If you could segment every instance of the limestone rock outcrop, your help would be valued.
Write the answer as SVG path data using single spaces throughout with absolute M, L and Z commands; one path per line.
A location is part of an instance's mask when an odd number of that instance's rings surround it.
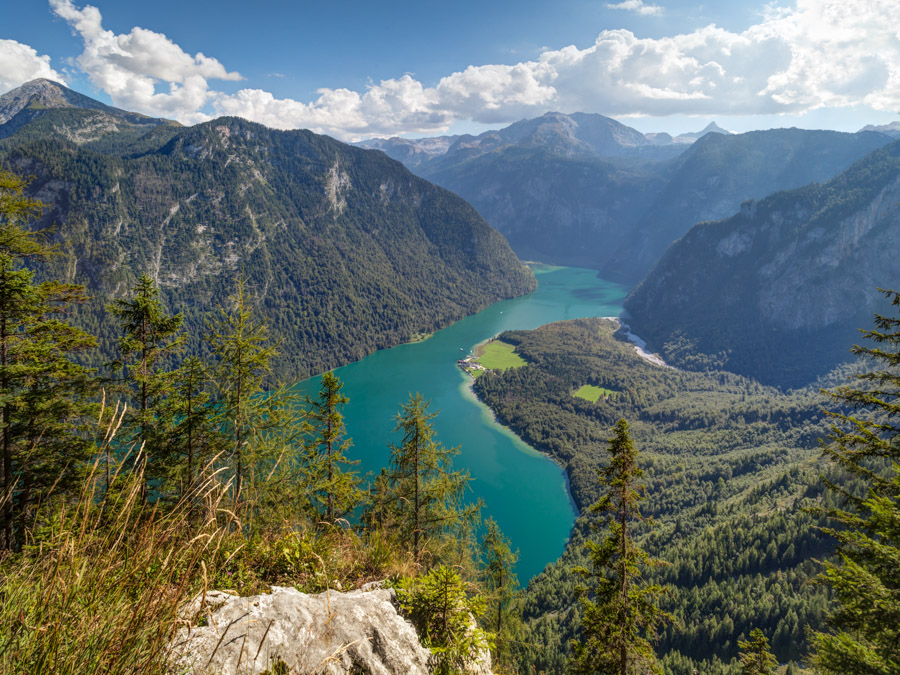
M 319 673 L 331 675 L 363 672 L 375 675 L 427 675 L 430 652 L 420 645 L 414 626 L 398 614 L 394 605 L 395 593 L 392 589 L 361 590 L 344 593 L 331 591 L 310 596 L 292 588 L 273 587 L 270 594 L 241 597 L 218 591 L 197 596 L 182 613 L 188 625 L 179 630 L 172 644 L 172 661 L 175 672 L 256 675 L 275 668 L 280 660 L 290 673 Z
M 196 596 L 181 612 L 183 624 L 171 644 L 170 661 L 174 673 L 197 675 L 259 675 L 266 673 L 341 675 L 351 673 L 369 673 L 373 675 L 428 675 L 431 653 L 421 645 L 414 626 L 397 612 L 396 591 L 371 584 L 358 590 L 345 593 L 333 591 L 309 595 L 287 587 L 273 587 L 270 594 L 241 597 L 218 590 Z M 491 675 L 490 653 L 486 651 L 466 671 L 472 675 Z

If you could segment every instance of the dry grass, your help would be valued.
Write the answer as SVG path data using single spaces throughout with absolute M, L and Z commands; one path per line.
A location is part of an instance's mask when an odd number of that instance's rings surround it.
M 27 544 L 22 551 L 0 560 L 0 673 L 145 674 L 166 673 L 169 644 L 179 624 L 179 609 L 200 591 L 214 588 L 248 594 L 266 591 L 272 584 L 293 585 L 305 592 L 354 588 L 368 581 L 409 574 L 416 566 L 385 530 L 357 532 L 347 527 L 315 528 L 301 519 L 289 520 L 280 512 L 278 527 L 241 524 L 226 507 L 229 487 L 210 466 L 207 480 L 173 506 L 143 502 L 144 479 L 139 471 L 121 469 L 141 462 L 124 461 L 110 479 L 112 489 L 106 495 L 106 450 L 114 435 L 115 418 L 101 436 L 99 458 L 77 498 L 46 505 L 27 534 Z M 274 519 L 266 517 L 257 522 L 271 523 Z
M 5 561 L 0 572 L 0 672 L 31 673 L 164 673 L 166 649 L 175 627 L 177 611 L 202 576 L 203 558 L 214 557 L 225 533 L 213 515 L 205 522 L 197 516 L 197 504 L 204 503 L 203 513 L 216 514 L 223 493 L 217 481 L 210 479 L 193 494 L 167 510 L 142 504 L 143 477 L 138 472 L 119 475 L 109 496 L 98 497 L 98 487 L 103 484 L 95 470 L 88 479 L 76 504 L 60 504 L 42 523 L 41 530 L 31 532 L 25 551 Z

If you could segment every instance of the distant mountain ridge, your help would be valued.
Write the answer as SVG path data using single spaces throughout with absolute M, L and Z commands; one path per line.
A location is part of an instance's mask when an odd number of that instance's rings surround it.
M 110 297 L 123 297 L 142 272 L 156 279 L 172 311 L 184 311 L 189 325 L 199 333 L 203 315 L 224 300 L 236 276 L 244 273 L 276 335 L 284 338 L 280 371 L 295 377 L 315 374 L 444 326 L 495 301 L 528 292 L 536 286 L 532 273 L 516 259 L 505 240 L 462 199 L 411 174 L 398 162 L 308 131 L 278 131 L 236 118 L 222 118 L 192 127 L 178 127 L 161 120 L 129 122 L 129 114 L 85 101 L 59 85 L 32 84 L 4 98 L 19 108 L 0 129 L 0 164 L 34 178 L 30 192 L 50 206 L 38 226 L 56 227 L 57 239 L 65 244 L 44 274 L 86 284 L 96 299 L 81 319 L 100 334 L 107 353 L 114 347 L 115 331 L 103 307 Z M 40 113 L 11 131 L 8 127 L 29 110 Z M 106 116 L 98 127 L 96 115 Z
M 891 140 L 886 134 L 868 131 L 855 133 L 785 129 L 733 134 L 712 123 L 701 131 L 673 138 L 667 134 L 644 134 L 602 115 L 550 113 L 476 136 L 365 142 L 365 147 L 378 147 L 404 162 L 418 174 L 461 195 L 506 237 L 520 258 L 597 269 L 603 277 L 634 284 L 648 272 L 670 244 L 697 222 L 724 218 L 736 212 L 743 201 L 829 179 L 860 158 Z
M 885 125 L 867 125 L 860 130 L 863 131 L 872 131 L 881 133 L 889 136 L 893 138 L 900 138 L 900 121 L 896 121 Z
M 371 149 L 379 149 L 412 168 L 449 154 L 463 153 L 470 158 L 511 145 L 522 147 L 541 147 L 561 156 L 592 155 L 603 157 L 630 156 L 638 148 L 689 144 L 709 133 L 730 133 L 712 122 L 700 132 L 688 133 L 674 137 L 665 133 L 644 134 L 613 119 L 599 114 L 550 112 L 538 118 L 522 120 L 500 130 L 488 131 L 476 136 L 468 135 L 442 136 L 411 139 L 397 137 L 360 141 L 357 145 Z M 684 148 L 675 148 L 659 156 L 668 157 L 679 152 Z
M 900 243 L 900 141 L 867 155 L 831 181 L 771 195 L 763 200 L 745 202 L 738 214 L 723 221 L 698 224 L 668 250 L 650 274 L 629 295 L 625 303 L 633 329 L 672 361 L 696 352 L 711 355 L 711 362 L 770 384 L 792 387 L 806 384 L 849 358 L 849 346 L 859 341 L 858 329 L 871 327 L 872 313 L 879 310 L 882 300 L 877 288 L 897 287 L 900 273 L 896 252 Z

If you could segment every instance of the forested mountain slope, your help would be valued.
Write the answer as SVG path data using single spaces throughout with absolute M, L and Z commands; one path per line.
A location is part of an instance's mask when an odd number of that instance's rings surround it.
M 98 111 L 60 107 L 20 127 L 0 143 L 0 160 L 17 173 L 35 176 L 30 192 L 51 206 L 40 222 L 66 244 L 47 272 L 49 276 L 86 284 L 95 299 L 84 319 L 109 351 L 115 331 L 102 306 L 109 298 L 124 296 L 142 272 L 157 281 L 171 307 L 184 308 L 189 327 L 202 327 L 202 316 L 223 299 L 237 276 L 243 275 L 260 299 L 273 333 L 284 336 L 279 370 L 298 377 L 322 371 L 443 326 L 497 300 L 531 291 L 535 283 L 532 273 L 516 259 L 505 240 L 462 199 L 415 176 L 394 160 L 306 131 L 276 131 L 237 118 L 225 118 L 188 128 L 153 123 L 139 136 L 131 125 L 120 136 L 106 128 L 96 134 L 60 132 L 60 124 Z
M 652 365 L 638 356 L 632 345 L 615 338 L 618 323 L 602 318 L 553 323 L 532 331 L 511 331 L 500 335 L 529 365 L 479 377 L 474 384 L 478 396 L 489 405 L 502 423 L 566 467 L 576 505 L 582 513 L 564 557 L 529 584 L 525 604 L 526 633 L 519 654 L 522 671 L 566 672 L 567 640 L 576 637 L 580 618 L 574 567 L 588 565 L 583 543 L 588 533 L 588 508 L 599 496 L 596 468 L 606 464 L 610 429 L 620 417 L 628 420 L 645 474 L 646 498 L 641 511 L 656 520 L 655 528 L 641 528 L 641 540 L 650 554 L 669 563 L 652 575 L 671 587 L 664 605 L 677 620 L 663 631 L 656 649 L 670 674 L 690 675 L 694 668 L 704 673 L 740 672 L 722 666 L 737 654 L 737 639 L 755 627 L 763 628 L 781 662 L 804 657 L 806 624 L 820 627 L 826 603 L 825 590 L 808 582 L 820 569 L 812 559 L 826 556 L 831 545 L 815 528 L 824 521 L 802 510 L 831 497 L 822 495 L 818 439 L 824 432 L 821 412 L 822 398 L 814 388 L 786 394 L 731 373 L 696 373 Z M 575 395 L 586 384 L 603 392 L 595 403 Z
M 655 348 L 681 364 L 702 366 L 713 363 L 771 384 L 795 387 L 809 382 L 847 358 L 847 347 L 858 340 L 857 327 L 867 325 L 880 300 L 879 287 L 896 287 L 899 270 L 896 253 L 900 237 L 900 142 L 875 151 L 826 184 L 816 184 L 744 204 L 738 214 L 724 221 L 698 224 L 669 249 L 650 274 L 632 292 L 624 303 L 634 329 Z
M 889 136 L 870 131 L 854 133 L 807 130 L 793 128 L 750 132 L 730 135 L 711 133 L 704 136 L 686 150 L 665 173 L 665 186 L 641 219 L 628 229 L 608 265 L 611 272 L 636 282 L 649 271 L 673 242 L 682 236 L 696 223 L 725 218 L 735 213 L 744 201 L 763 198 L 777 191 L 798 188 L 813 182 L 826 182 L 870 152 L 890 142 Z
M 418 174 L 463 196 L 504 235 L 521 258 L 598 269 L 603 277 L 634 283 L 648 272 L 670 244 L 697 222 L 733 215 L 743 201 L 833 177 L 855 161 L 892 140 L 887 135 L 873 131 L 850 133 L 781 129 L 726 135 L 714 124 L 681 143 L 663 142 L 601 115 L 551 113 L 479 135 L 432 139 L 369 141 L 364 146 L 380 148 L 399 159 Z

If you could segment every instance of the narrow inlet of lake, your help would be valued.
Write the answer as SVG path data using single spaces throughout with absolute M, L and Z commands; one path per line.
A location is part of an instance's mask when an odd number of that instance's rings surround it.
M 576 516 L 562 469 L 494 421 L 489 410 L 477 401 L 469 388 L 469 377 L 455 365 L 476 344 L 505 330 L 530 329 L 555 321 L 596 316 L 619 316 L 627 287 L 597 278 L 595 270 L 539 266 L 533 267 L 540 286 L 530 295 L 497 303 L 438 332 L 426 340 L 380 351 L 334 371 L 344 384 L 343 393 L 350 399 L 344 410 L 347 429 L 353 445 L 347 455 L 360 461 L 356 471 L 377 473 L 389 463 L 389 442 L 400 443 L 400 435 L 393 432 L 395 415 L 411 393 L 420 392 L 430 403 L 430 411 L 439 413 L 435 421 L 437 439 L 446 446 L 459 446 L 461 451 L 455 461 L 455 467 L 468 469 L 473 477 L 471 499 L 484 498 L 483 517 L 493 516 L 520 555 L 517 571 L 523 585 L 561 555 Z M 314 397 L 320 382 L 317 377 L 299 384 L 302 391 Z

